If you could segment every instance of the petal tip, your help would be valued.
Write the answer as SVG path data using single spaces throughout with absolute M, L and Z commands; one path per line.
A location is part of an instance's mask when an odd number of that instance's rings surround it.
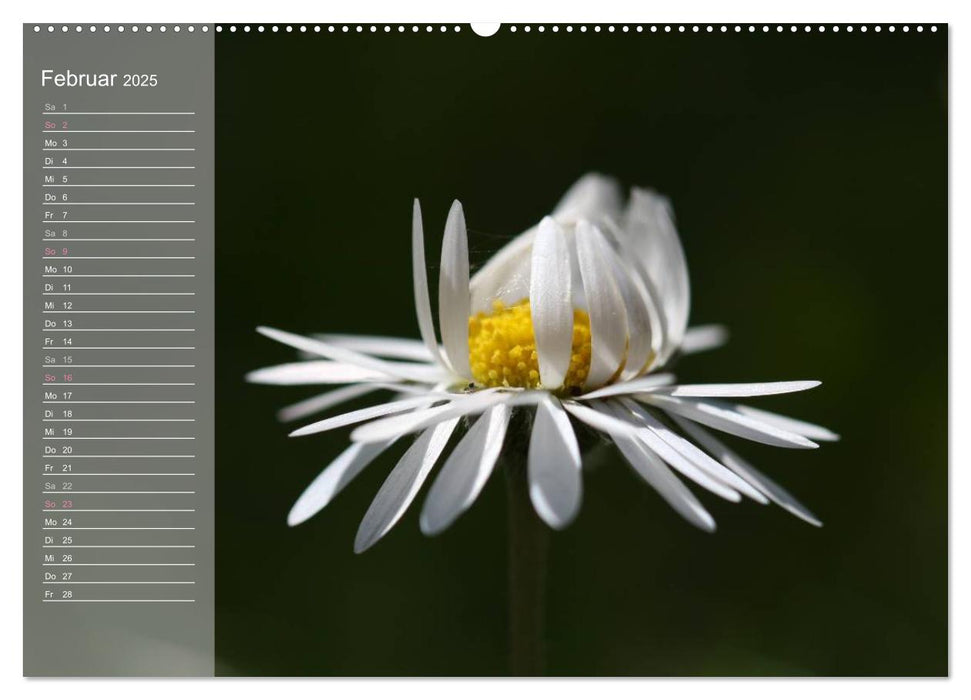
M 793 499 L 792 502 L 780 504 L 789 512 L 804 522 L 817 528 L 823 528 L 823 522 L 818 518 L 807 508 Z
M 372 546 L 376 540 L 370 536 L 366 536 L 359 530 L 354 540 L 353 550 L 355 554 L 361 554 Z
M 706 511 L 695 514 L 699 517 L 697 519 L 690 521 L 694 524 L 702 531 L 709 534 L 713 534 L 717 532 L 717 525 L 715 519 Z
M 448 523 L 433 523 L 426 514 L 422 512 L 419 519 L 419 528 L 423 535 L 427 537 L 434 537 L 442 533 L 448 527 Z

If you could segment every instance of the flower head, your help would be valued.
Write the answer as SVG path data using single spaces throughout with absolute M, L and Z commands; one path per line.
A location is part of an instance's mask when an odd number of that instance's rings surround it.
M 345 385 L 283 409 L 281 419 L 294 421 L 370 393 L 393 392 L 391 400 L 310 423 L 291 434 L 308 435 L 352 425 L 351 444 L 305 489 L 288 516 L 292 526 L 314 515 L 366 466 L 397 441 L 417 435 L 384 482 L 359 527 L 354 551 L 364 551 L 390 530 L 408 508 L 461 424 L 468 427 L 446 457 L 425 498 L 419 525 L 427 535 L 443 531 L 474 502 L 498 461 L 514 409 L 532 413 L 527 463 L 530 497 L 537 514 L 553 528 L 565 528 L 578 513 L 582 495 L 581 454 L 573 427 L 574 420 L 610 438 L 636 472 L 689 522 L 711 532 L 715 520 L 675 473 L 727 500 L 773 501 L 811 524 L 820 522 L 791 495 L 728 448 L 706 428 L 781 447 L 810 448 L 838 437 L 825 428 L 724 400 L 794 392 L 818 386 L 818 381 L 797 381 L 733 384 L 679 384 L 664 370 L 676 354 L 688 354 L 721 345 L 726 335 L 719 326 L 688 329 L 690 296 L 687 267 L 669 201 L 653 192 L 635 188 L 625 202 L 615 180 L 591 173 L 577 181 L 553 211 L 537 225 L 513 239 L 470 278 L 467 232 L 462 204 L 454 202 L 445 225 L 438 291 L 439 343 L 428 289 L 421 210 L 415 200 L 412 230 L 414 293 L 421 341 L 373 336 L 330 335 L 306 337 L 264 327 L 258 332 L 304 352 L 310 359 L 257 370 L 248 379 L 267 384 Z

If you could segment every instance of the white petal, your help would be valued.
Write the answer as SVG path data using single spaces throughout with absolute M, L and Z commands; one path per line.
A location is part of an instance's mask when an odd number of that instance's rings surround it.
M 817 444 L 802 436 L 758 420 L 739 412 L 733 407 L 712 401 L 683 399 L 653 394 L 639 394 L 638 397 L 668 412 L 676 413 L 699 423 L 754 441 L 776 446 L 792 448 L 817 448 Z
M 664 308 L 667 324 L 661 361 L 666 360 L 680 344 L 686 329 L 690 306 L 690 291 L 687 266 L 684 253 L 675 226 L 669 201 L 652 191 L 634 188 L 631 193 L 622 228 L 627 236 L 627 240 L 636 250 L 659 294 L 659 299 Z
M 437 355 L 433 357 L 426 345 L 421 341 L 411 339 L 380 336 L 368 336 L 345 334 L 315 334 L 314 337 L 326 343 L 361 353 L 380 357 L 430 363 L 436 362 Z
M 811 380 L 809 381 L 791 381 L 747 383 L 709 384 L 680 385 L 656 388 L 651 391 L 661 394 L 677 397 L 745 397 L 784 394 L 798 392 L 814 388 L 820 385 L 819 381 Z
M 763 495 L 746 481 L 740 477 L 689 441 L 671 430 L 649 413 L 646 409 L 629 399 L 621 399 L 622 404 L 640 418 L 649 429 L 708 475 L 754 500 L 763 504 L 768 503 Z
M 412 363 L 390 362 L 359 353 L 311 338 L 267 327 L 257 327 L 259 333 L 277 341 L 300 350 L 341 362 L 351 364 L 395 377 L 415 381 L 432 383 L 442 381 L 444 373 L 442 369 L 434 366 Z
M 637 249 L 624 237 L 628 234 L 620 234 L 617 241 L 619 255 L 628 269 L 638 291 L 650 315 L 652 332 L 651 342 L 653 355 L 643 372 L 647 372 L 664 364 L 668 357 L 663 354 L 671 344 L 669 330 L 671 325 L 668 311 L 662 302 L 662 295 L 649 275 Z M 619 227 L 613 226 L 612 231 L 620 231 Z
M 616 180 L 598 173 L 587 173 L 575 182 L 563 196 L 554 209 L 552 216 L 559 222 L 567 224 L 583 219 L 598 222 L 619 217 L 623 195 L 621 188 Z
M 579 510 L 582 494 L 581 459 L 578 445 L 568 417 L 555 398 L 551 396 L 537 405 L 528 452 L 528 477 L 531 501 L 538 515 L 552 528 L 561 529 L 567 526 L 575 517 Z
M 511 407 L 522 406 L 534 406 L 546 400 L 549 396 L 549 392 L 542 390 L 524 390 L 522 391 L 511 391 L 506 394 L 505 404 Z
M 359 526 L 354 545 L 355 553 L 363 552 L 388 532 L 400 518 L 417 494 L 427 476 L 444 449 L 459 419 L 452 419 L 438 424 L 422 433 L 405 453 L 380 488 Z
M 748 406 L 736 405 L 735 409 L 741 413 L 778 428 L 799 434 L 812 440 L 829 441 L 838 441 L 840 436 L 827 428 L 807 422 Z
M 372 419 L 380 416 L 407 411 L 424 406 L 433 401 L 444 397 L 438 395 L 423 395 L 421 396 L 394 401 L 349 412 L 335 416 L 310 424 L 290 433 L 290 437 L 297 437 L 326 431 Z
M 281 422 L 290 422 L 322 411 L 331 407 L 374 391 L 385 390 L 396 392 L 395 399 L 405 398 L 409 395 L 417 395 L 428 396 L 428 404 L 437 399 L 447 398 L 448 394 L 440 387 L 430 388 L 426 386 L 407 384 L 376 382 L 369 382 L 345 387 L 318 395 L 283 408 L 276 415 Z
M 277 385 L 339 384 L 393 379 L 388 374 L 350 364 L 325 360 L 306 361 L 289 363 L 258 369 L 247 374 L 246 380 L 253 383 Z
M 582 422 L 595 429 L 613 436 L 622 434 L 635 439 L 643 428 L 615 417 L 612 410 L 603 410 L 603 402 L 592 402 L 592 407 L 579 404 L 572 401 L 563 402 L 563 408 Z
M 480 413 L 498 403 L 506 400 L 506 394 L 490 389 L 467 395 L 453 395 L 459 397 L 441 406 L 412 412 L 406 415 L 394 416 L 362 425 L 351 433 L 351 440 L 358 442 L 377 442 L 419 431 L 447 419 Z
M 493 255 L 475 274 L 470 281 L 472 312 L 491 311 L 493 302 L 497 300 L 509 305 L 516 303 L 529 295 L 531 267 L 531 248 L 539 227 L 534 226 L 508 243 Z
M 639 288 L 618 254 L 602 235 L 602 251 L 621 295 L 626 312 L 628 327 L 626 360 L 620 376 L 621 381 L 628 380 L 641 374 L 647 369 L 655 344 L 655 340 L 660 341 L 660 320 L 648 306 L 645 290 Z M 659 337 L 655 338 L 654 324 L 657 326 L 657 333 Z
M 530 252 L 539 227 L 533 226 L 513 239 L 494 254 L 471 278 L 472 312 L 489 311 L 493 301 L 498 300 L 508 305 L 515 303 L 528 296 L 530 291 L 531 275 Z M 620 187 L 614 179 L 593 172 L 580 178 L 563 197 L 553 211 L 552 218 L 562 225 L 572 226 L 578 219 L 583 218 L 596 222 L 619 219 L 622 195 Z
M 615 442 L 624 437 L 637 440 L 649 451 L 656 454 L 673 468 L 699 485 L 727 500 L 738 503 L 740 495 L 721 481 L 710 476 L 648 428 L 630 423 L 633 418 L 627 410 L 618 405 L 596 402 L 593 409 L 577 406 L 566 406 L 568 410 L 590 426 L 608 433 Z M 581 413 L 576 408 L 584 408 Z
M 353 444 L 346 449 L 327 467 L 316 477 L 300 496 L 288 514 L 287 521 L 288 525 L 295 526 L 307 520 L 323 508 L 352 480 L 369 464 L 392 444 L 391 442 L 365 445 Z
M 821 521 L 786 490 L 771 479 L 759 471 L 703 428 L 685 419 L 674 416 L 673 418 L 681 428 L 695 439 L 721 462 L 761 490 L 769 499 L 805 521 L 816 526 L 822 526 Z
M 373 384 L 357 384 L 341 388 L 312 397 L 281 409 L 277 414 L 280 421 L 285 422 L 299 419 L 380 389 L 386 387 L 374 382 Z
M 692 327 L 687 329 L 681 343 L 680 350 L 681 354 L 693 354 L 717 348 L 725 344 L 728 339 L 728 331 L 724 326 L 712 324 Z
M 632 467 L 648 484 L 652 486 L 671 507 L 688 521 L 701 529 L 710 532 L 715 531 L 715 522 L 713 518 L 692 493 L 668 468 L 659 458 L 638 441 L 620 434 L 614 438 L 616 444 Z
M 624 362 L 627 343 L 627 318 L 623 301 L 601 249 L 603 234 L 594 226 L 585 221 L 577 223 L 576 244 L 579 264 L 591 327 L 591 365 L 585 385 L 595 387 L 603 385 L 614 375 Z
M 638 393 L 652 390 L 674 381 L 674 375 L 665 373 L 657 374 L 633 380 L 618 383 L 584 394 L 577 399 L 586 400 L 612 396 Z
M 532 251 L 532 267 L 529 300 L 541 381 L 543 386 L 554 389 L 562 386 L 571 361 L 573 328 L 573 313 L 570 257 L 564 233 L 552 218 L 546 216 L 541 223 Z
M 442 363 L 443 359 L 436 336 L 433 322 L 427 278 L 427 271 L 424 247 L 424 240 L 422 218 L 419 200 L 416 198 L 413 205 L 412 240 L 413 287 L 417 319 L 420 333 L 422 337 L 426 351 L 426 358 L 431 357 L 437 362 Z
M 427 535 L 435 535 L 445 530 L 474 502 L 489 477 L 500 454 L 511 411 L 507 405 L 501 404 L 492 408 L 476 421 L 449 456 L 432 485 L 426 497 L 420 519 L 421 531 Z
M 443 342 L 449 364 L 457 374 L 466 378 L 470 378 L 468 335 L 470 311 L 469 261 L 467 233 L 463 210 L 459 201 L 454 201 L 446 223 L 442 249 L 439 288 L 439 317 Z

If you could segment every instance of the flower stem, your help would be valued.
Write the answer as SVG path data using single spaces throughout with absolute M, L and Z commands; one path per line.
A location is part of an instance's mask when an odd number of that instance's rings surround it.
M 509 509 L 508 532 L 509 564 L 509 647 L 511 676 L 538 676 L 544 674 L 544 634 L 546 578 L 549 532 L 533 510 L 529 496 L 525 464 L 519 463 L 507 463 L 505 468 Z

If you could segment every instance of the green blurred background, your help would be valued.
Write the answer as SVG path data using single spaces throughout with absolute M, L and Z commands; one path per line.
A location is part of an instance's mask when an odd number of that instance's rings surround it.
M 410 205 L 413 196 L 422 197 L 430 260 L 436 260 L 448 204 L 462 199 L 478 262 L 508 238 L 536 222 L 579 175 L 594 169 L 665 192 L 673 201 L 690 267 L 693 323 L 724 322 L 733 335 L 725 349 L 683 360 L 677 370 L 685 382 L 822 379 L 821 389 L 755 404 L 829 426 L 844 437 L 815 451 L 789 451 L 728 440 L 816 512 L 826 525 L 816 530 L 778 508 L 701 498 L 719 522 L 719 533 L 709 536 L 685 524 L 611 452 L 586 472 L 583 511 L 569 530 L 552 535 L 548 600 L 548 672 L 557 675 L 940 675 L 948 672 L 948 457 L 947 319 L 948 195 L 946 27 L 935 33 L 700 33 L 516 32 L 480 39 L 464 25 L 460 33 L 258 33 L 217 35 L 217 327 L 218 347 L 217 653 L 219 673 L 246 675 L 490 675 L 506 673 L 506 508 L 503 478 L 495 474 L 474 507 L 441 537 L 427 540 L 417 529 L 419 499 L 399 525 L 366 555 L 351 553 L 356 527 L 398 453 L 384 455 L 315 519 L 289 530 L 284 517 L 301 491 L 346 444 L 348 430 L 291 440 L 273 412 L 314 390 L 246 385 L 245 371 L 293 359 L 293 352 L 254 333 L 259 323 L 299 332 L 342 332 L 417 337 L 410 280 Z

